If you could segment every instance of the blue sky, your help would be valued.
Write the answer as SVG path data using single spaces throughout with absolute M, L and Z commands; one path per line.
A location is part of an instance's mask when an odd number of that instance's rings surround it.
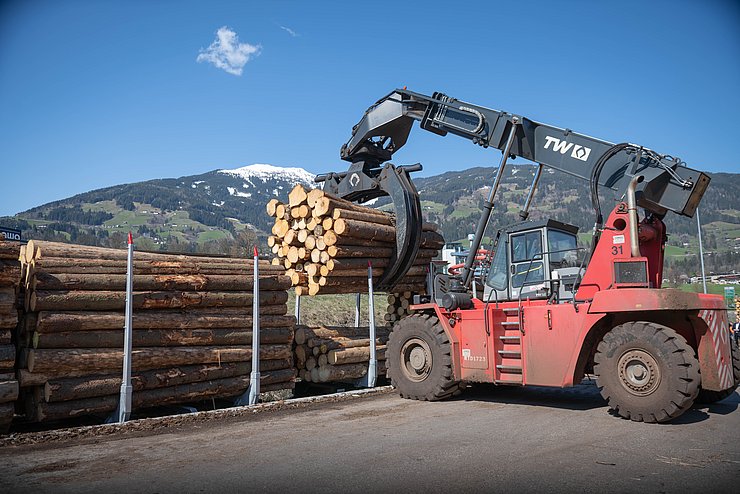
M 519 114 L 614 142 L 631 141 L 683 158 L 691 167 L 711 171 L 740 172 L 737 136 L 740 107 L 740 1 L 614 1 L 418 2 L 339 2 L 277 1 L 250 2 L 25 0 L 0 2 L 0 164 L 3 187 L 0 215 L 7 215 L 91 189 L 148 179 L 181 176 L 257 163 L 303 167 L 314 173 L 345 169 L 338 152 L 367 107 L 397 86 L 428 94 L 437 90 L 466 101 Z M 407 145 L 394 156 L 394 163 L 424 163 L 424 175 L 497 163 L 501 154 L 453 137 L 438 137 L 415 128 Z M 235 33 L 231 65 L 214 66 L 206 52 L 222 26 Z

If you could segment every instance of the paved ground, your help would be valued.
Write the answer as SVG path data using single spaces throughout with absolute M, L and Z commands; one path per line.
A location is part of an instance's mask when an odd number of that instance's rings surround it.
M 273 412 L 216 423 L 190 424 L 155 435 L 137 437 L 127 434 L 31 446 L 0 448 L 0 478 L 3 492 L 147 492 L 152 493 L 219 492 L 384 492 L 401 489 L 411 492 L 489 492 L 493 491 L 550 492 L 740 492 L 740 396 L 736 394 L 712 407 L 697 407 L 669 425 L 636 424 L 610 415 L 594 386 L 581 386 L 569 390 L 477 388 L 455 401 L 425 403 L 402 400 L 394 394 L 378 395 L 349 402 L 315 405 L 303 410 Z

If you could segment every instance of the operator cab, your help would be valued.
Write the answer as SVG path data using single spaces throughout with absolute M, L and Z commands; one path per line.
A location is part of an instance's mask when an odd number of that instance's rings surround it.
M 495 252 L 485 284 L 483 301 L 509 301 L 523 299 L 543 299 L 553 297 L 559 301 L 572 300 L 576 290 L 574 286 L 579 272 L 577 242 L 578 227 L 550 219 L 544 221 L 519 223 L 497 233 Z

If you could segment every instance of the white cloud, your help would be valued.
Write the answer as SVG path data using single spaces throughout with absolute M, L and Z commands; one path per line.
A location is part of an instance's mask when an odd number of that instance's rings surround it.
M 242 75 L 244 65 L 251 60 L 250 58 L 258 56 L 261 51 L 261 45 L 252 45 L 248 43 L 240 43 L 236 32 L 225 26 L 218 29 L 216 33 L 216 38 L 207 49 L 201 49 L 196 62 L 208 62 L 222 69 L 228 73 L 239 76 Z
M 299 34 L 290 28 L 285 26 L 282 26 L 281 24 L 280 28 L 288 33 L 291 37 L 295 37 L 299 36 Z

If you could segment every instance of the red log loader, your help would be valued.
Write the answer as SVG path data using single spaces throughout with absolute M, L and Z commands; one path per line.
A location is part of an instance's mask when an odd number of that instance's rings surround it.
M 317 176 L 324 189 L 352 201 L 362 202 L 389 195 L 396 210 L 397 234 L 395 256 L 377 284 L 388 291 L 405 274 L 417 253 L 422 224 L 420 198 L 408 174 L 421 169 L 421 165 L 396 166 L 388 161 L 405 143 L 415 120 L 421 128 L 439 135 L 454 134 L 486 148 L 497 148 L 503 153 L 461 275 L 438 274 L 430 278 L 428 294 L 416 298 L 415 314 L 394 324 L 386 354 L 389 375 L 403 398 L 436 401 L 456 395 L 470 383 L 482 382 L 500 385 L 565 387 L 579 384 L 587 374 L 595 374 L 600 393 L 620 416 L 636 421 L 666 422 L 682 414 L 697 400 L 715 402 L 732 394 L 740 382 L 740 356 L 729 339 L 727 314 L 722 297 L 661 288 L 666 228 L 662 220 L 669 211 L 692 217 L 711 179 L 702 172 L 688 168 L 681 160 L 632 143 L 615 144 L 512 114 L 460 101 L 440 93 L 427 96 L 403 89 L 391 92 L 368 109 L 341 150 L 341 158 L 352 163 L 347 171 Z M 527 222 L 528 212 L 544 166 L 588 180 L 595 217 L 590 250 L 577 248 L 577 228 L 554 220 Z M 472 267 L 486 231 L 507 161 L 518 156 L 539 164 L 520 215 L 522 221 L 497 232 L 489 272 L 478 281 Z M 616 191 L 622 198 L 604 220 L 598 191 Z

